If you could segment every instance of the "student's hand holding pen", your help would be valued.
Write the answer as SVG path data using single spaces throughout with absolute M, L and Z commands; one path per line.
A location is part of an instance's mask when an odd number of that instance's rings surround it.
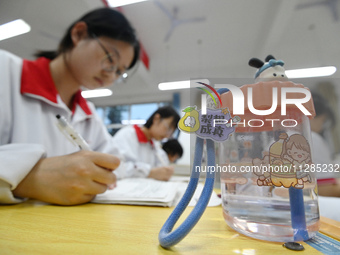
M 152 178 L 158 180 L 164 181 L 168 181 L 170 179 L 174 172 L 174 167 L 172 166 L 160 166 L 162 167 L 158 167 L 151 169 L 151 170 L 149 174 L 148 178 Z
M 120 162 L 118 158 L 112 155 L 90 151 L 80 151 L 69 155 L 46 158 L 42 159 L 34 166 L 30 172 L 21 182 L 13 192 L 15 196 L 20 197 L 36 199 L 50 203 L 62 205 L 73 205 L 85 203 L 90 201 L 98 194 L 105 192 L 108 186 L 116 185 L 116 177 L 113 171 L 119 166 Z

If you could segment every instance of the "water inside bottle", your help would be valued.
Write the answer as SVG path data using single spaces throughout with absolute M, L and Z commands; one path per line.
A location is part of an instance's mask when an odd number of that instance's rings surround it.
M 289 139 L 301 138 L 301 134 L 294 130 L 290 132 L 275 131 L 271 132 L 235 133 L 225 142 L 221 143 L 218 154 L 220 165 L 216 167 L 220 172 L 220 176 L 222 196 L 223 215 L 225 220 L 230 227 L 243 234 L 257 239 L 280 242 L 297 241 L 306 240 L 306 237 L 302 238 L 296 235 L 297 229 L 292 227 L 291 203 L 288 189 L 299 189 L 303 195 L 303 205 L 306 223 L 307 239 L 314 237 L 319 229 L 319 215 L 316 180 L 313 173 L 308 173 L 301 171 L 297 161 L 293 164 L 288 161 L 289 157 L 282 157 L 284 147 Z M 266 175 L 262 170 L 271 165 Z M 303 138 L 308 136 L 305 131 Z M 276 173 L 274 167 L 278 168 Z M 301 159 L 299 162 L 306 162 Z

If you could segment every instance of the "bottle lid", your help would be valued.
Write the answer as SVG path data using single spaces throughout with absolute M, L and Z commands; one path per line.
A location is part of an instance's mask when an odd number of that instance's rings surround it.
M 236 132 L 253 132 L 268 131 L 273 128 L 273 119 L 279 121 L 286 121 L 287 126 L 290 120 L 295 120 L 298 124 L 307 119 L 315 116 L 314 104 L 312 98 L 308 102 L 300 104 L 311 114 L 306 116 L 295 104 L 285 104 L 286 112 L 284 116 L 281 111 L 283 107 L 281 97 L 281 92 L 282 88 L 301 88 L 309 90 L 309 89 L 301 84 L 297 84 L 290 81 L 270 80 L 272 81 L 264 81 L 251 84 L 246 84 L 239 88 L 242 92 L 244 97 L 244 114 L 242 115 L 234 113 L 233 104 L 233 95 L 231 91 L 222 94 L 221 97 L 222 103 L 224 107 L 228 107 L 232 117 L 236 116 L 240 117 L 241 123 L 236 127 Z M 248 104 L 248 95 L 249 87 L 252 92 L 252 104 L 254 109 L 259 110 L 268 110 L 272 108 L 273 104 L 273 93 L 275 87 L 277 90 L 277 105 L 275 111 L 267 115 L 258 115 L 253 113 Z M 287 99 L 303 99 L 306 95 L 302 93 L 293 93 L 289 92 L 285 94 Z M 249 127 L 244 127 L 243 123 L 248 124 L 248 121 L 251 121 L 252 125 L 257 126 L 256 129 Z

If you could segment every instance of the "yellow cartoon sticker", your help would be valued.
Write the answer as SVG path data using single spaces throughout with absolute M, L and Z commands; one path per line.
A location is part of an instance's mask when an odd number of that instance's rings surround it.
M 305 166 L 312 164 L 310 146 L 305 137 L 299 134 L 295 134 L 288 137 L 287 133 L 280 133 L 279 140 L 270 145 L 269 154 L 261 159 L 259 157 L 252 160 L 253 165 L 259 167 L 260 171 L 255 172 L 258 178 L 256 183 L 260 186 L 274 186 L 287 188 L 292 187 L 300 189 L 304 188 L 304 182 L 311 182 L 311 176 L 303 171 Z

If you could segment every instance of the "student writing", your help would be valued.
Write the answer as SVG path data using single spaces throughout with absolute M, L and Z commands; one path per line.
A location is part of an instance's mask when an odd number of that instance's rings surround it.
M 97 194 L 105 192 L 107 186 L 114 185 L 117 179 L 113 171 L 119 166 L 119 159 L 111 154 L 118 153 L 112 144 L 112 138 L 96 113 L 94 106 L 82 97 L 80 88 L 94 89 L 110 85 L 126 70 L 132 68 L 138 59 L 139 53 L 139 44 L 134 30 L 122 14 L 112 9 L 106 8 L 100 8 L 86 14 L 71 25 L 60 42 L 58 50 L 54 52 L 40 52 L 36 61 L 24 60 L 8 52 L 0 50 L 0 163 L 0 203 L 18 203 L 27 198 L 32 198 L 51 203 L 66 205 L 80 204 L 90 201 Z M 66 139 L 55 124 L 57 114 L 65 117 L 79 134 L 87 141 L 92 151 L 81 151 Z
M 167 163 L 165 166 L 158 158 L 156 153 L 160 153 L 161 148 L 156 145 L 157 141 L 161 141 L 162 139 L 171 137 L 176 128 L 180 117 L 176 111 L 170 106 L 166 106 L 160 108 L 154 112 L 142 127 L 135 125 L 122 128 L 114 135 L 113 140 L 114 145 L 123 157 L 122 163 L 115 172 L 118 179 L 132 177 L 155 178 L 153 179 L 168 181 L 174 172 L 173 166 L 168 166 L 169 162 L 167 159 Z

